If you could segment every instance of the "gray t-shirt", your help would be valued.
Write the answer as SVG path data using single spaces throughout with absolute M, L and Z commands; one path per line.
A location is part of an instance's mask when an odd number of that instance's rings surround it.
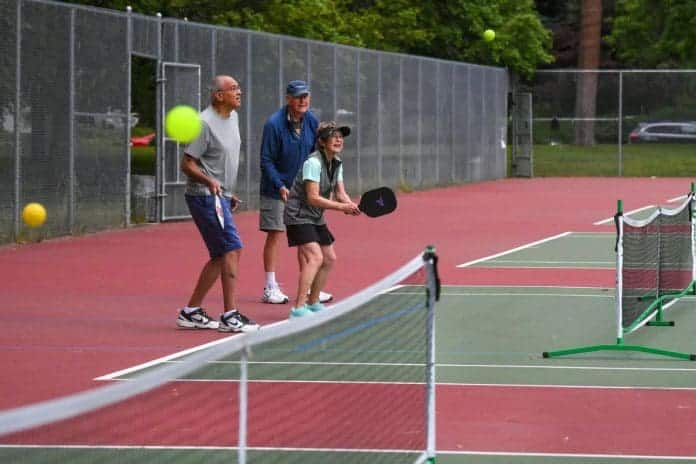
M 234 193 L 237 179 L 241 141 L 238 122 L 238 115 L 236 111 L 232 111 L 229 118 L 223 118 L 210 106 L 209 106 L 201 113 L 202 129 L 198 138 L 192 142 L 185 148 L 184 152 L 197 160 L 203 173 L 221 182 L 224 196 L 229 197 Z M 188 178 L 185 193 L 189 195 L 210 195 L 210 191 L 205 185 Z

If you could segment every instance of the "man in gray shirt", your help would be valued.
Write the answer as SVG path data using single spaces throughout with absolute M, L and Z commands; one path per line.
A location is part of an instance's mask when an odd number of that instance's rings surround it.
M 260 326 L 237 310 L 235 298 L 235 284 L 242 244 L 231 213 L 237 208 L 239 201 L 233 192 L 236 184 L 241 142 L 236 109 L 241 106 L 241 89 L 236 80 L 230 76 L 216 76 L 211 85 L 210 105 L 201 113 L 202 129 L 200 135 L 186 147 L 180 167 L 187 177 L 185 197 L 191 215 L 209 251 L 210 260 L 204 265 L 187 306 L 180 310 L 177 322 L 178 327 L 217 329 L 224 332 L 247 332 L 257 330 Z M 222 285 L 224 308 L 219 322 L 211 319 L 201 305 L 209 290 L 219 277 Z

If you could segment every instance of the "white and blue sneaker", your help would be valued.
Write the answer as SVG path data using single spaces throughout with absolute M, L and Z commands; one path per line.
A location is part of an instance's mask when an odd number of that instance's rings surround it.
M 177 320 L 177 326 L 181 328 L 206 329 L 218 329 L 218 322 L 210 318 L 203 308 L 200 308 L 188 313 L 183 309 L 180 310 Z

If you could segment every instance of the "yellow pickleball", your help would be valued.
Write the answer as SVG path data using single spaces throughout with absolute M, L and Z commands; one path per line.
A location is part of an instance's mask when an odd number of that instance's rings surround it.
M 198 111 L 189 106 L 183 105 L 179 105 L 171 109 L 167 114 L 165 120 L 165 128 L 168 136 L 180 143 L 188 143 L 197 138 L 201 131 L 202 127 L 202 123 Z
M 32 202 L 26 205 L 22 212 L 22 218 L 24 223 L 29 227 L 35 228 L 43 225 L 46 219 L 47 215 L 45 208 L 39 203 Z

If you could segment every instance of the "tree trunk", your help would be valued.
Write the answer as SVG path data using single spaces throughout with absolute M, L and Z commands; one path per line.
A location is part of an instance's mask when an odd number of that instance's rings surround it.
M 595 70 L 599 68 L 602 13 L 602 0 L 582 0 L 580 47 L 578 69 Z M 595 144 L 594 131 L 594 118 L 596 114 L 596 105 L 598 73 L 592 72 L 579 73 L 576 94 L 576 118 L 578 118 L 575 131 L 575 144 L 583 146 L 590 146 Z

